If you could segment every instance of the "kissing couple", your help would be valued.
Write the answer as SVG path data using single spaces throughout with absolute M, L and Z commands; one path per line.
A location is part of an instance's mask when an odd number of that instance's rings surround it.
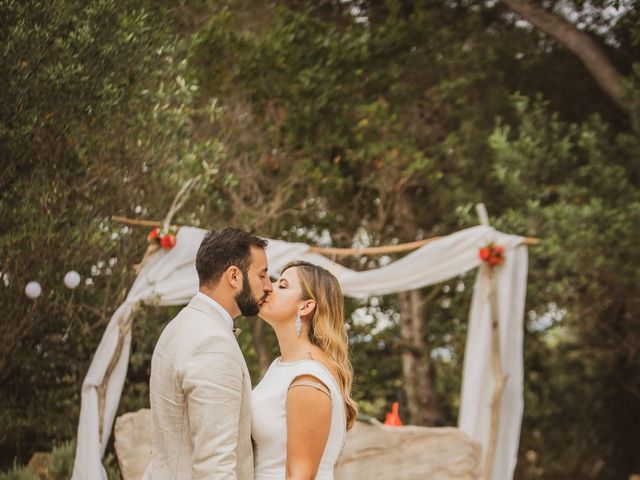
M 190 302 L 164 329 L 153 351 L 150 384 L 152 459 L 144 474 L 144 480 L 230 479 L 251 480 L 332 479 L 346 436 L 357 415 L 357 404 L 351 397 L 353 373 L 348 356 L 348 343 L 344 320 L 344 299 L 337 279 L 322 267 L 304 261 L 287 264 L 273 285 L 268 275 L 266 240 L 235 228 L 208 232 L 197 251 L 196 268 L 199 279 L 199 291 Z M 281 355 L 276 358 L 253 391 L 248 369 L 236 339 L 233 319 L 239 315 L 258 316 L 274 328 Z

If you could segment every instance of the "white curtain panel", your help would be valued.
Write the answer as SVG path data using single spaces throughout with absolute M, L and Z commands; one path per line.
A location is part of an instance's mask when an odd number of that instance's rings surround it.
M 527 248 L 518 237 L 496 233 L 494 238 L 497 243 L 505 247 L 505 263 L 496 270 L 497 299 L 500 338 L 501 368 L 507 379 L 503 392 L 499 420 L 498 438 L 492 472 L 492 480 L 511 479 L 516 465 L 523 408 L 523 328 L 528 262 Z M 459 427 L 483 446 L 483 461 L 489 441 L 491 414 L 491 403 L 494 390 L 494 379 L 492 363 L 491 307 L 489 297 L 490 283 L 488 268 L 480 268 L 476 277 L 470 313 L 463 370 L 461 400 L 458 422 Z
M 287 262 L 294 260 L 306 260 L 323 266 L 336 275 L 345 295 L 358 297 L 396 293 L 439 283 L 462 274 L 481 265 L 477 250 L 491 240 L 505 247 L 505 263 L 496 268 L 501 341 L 502 367 L 508 378 L 501 405 L 499 434 L 492 480 L 512 479 L 516 462 L 523 406 L 523 366 L 522 353 L 523 323 L 527 270 L 527 250 L 522 237 L 503 234 L 488 226 L 476 226 L 433 241 L 385 267 L 359 272 L 348 269 L 319 254 L 311 252 L 308 244 L 269 240 L 267 251 L 270 273 L 274 277 Z M 177 234 L 177 244 L 171 251 L 158 251 L 149 260 L 137 277 L 124 303 L 114 313 L 104 333 L 83 383 L 76 453 L 72 479 L 77 480 L 108 480 L 101 461 L 111 432 L 127 371 L 131 339 L 130 323 L 136 306 L 142 303 L 155 303 L 161 305 L 187 304 L 198 288 L 195 260 L 196 252 L 207 231 L 191 227 L 182 227 Z M 485 452 L 489 437 L 493 375 L 491 367 L 491 315 L 488 297 L 490 284 L 486 268 L 481 268 L 477 276 L 470 312 L 470 322 L 465 354 L 459 427 L 482 445 Z M 107 384 L 103 416 L 103 433 L 99 434 L 99 398 L 98 391 L 116 349 L 121 325 L 126 331 L 124 345 Z

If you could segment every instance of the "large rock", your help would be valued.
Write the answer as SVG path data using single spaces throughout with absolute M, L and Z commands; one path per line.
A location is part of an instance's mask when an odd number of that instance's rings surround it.
M 450 427 L 432 428 L 414 426 L 388 427 L 375 421 L 368 423 L 358 421 L 349 433 L 339 466 L 336 472 L 336 480 L 366 479 L 403 480 L 476 480 L 480 478 L 480 445 L 459 429 Z
M 336 472 L 336 480 L 378 479 L 385 480 L 421 480 L 427 478 L 431 480 L 477 480 L 480 476 L 480 446 L 457 428 L 429 428 L 413 426 L 397 427 L 387 427 L 376 421 L 370 422 L 358 422 L 348 434 L 340 464 Z M 114 433 L 116 450 L 123 480 L 141 480 L 145 469 L 151 459 L 150 422 L 150 411 L 146 408 L 137 412 L 124 414 L 116 419 Z
M 141 480 L 145 470 L 151 459 L 151 414 L 149 409 L 141 409 L 136 412 L 126 413 L 116 418 L 114 429 L 114 445 L 122 477 L 123 480 Z

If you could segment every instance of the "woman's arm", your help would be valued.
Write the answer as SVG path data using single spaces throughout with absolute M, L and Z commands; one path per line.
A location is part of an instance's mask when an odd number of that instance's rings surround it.
M 287 426 L 287 447 L 286 480 L 311 480 L 315 479 L 327 441 L 331 425 L 331 415 L 332 411 L 329 390 L 316 377 L 306 375 L 295 378 L 287 394 L 286 410 Z

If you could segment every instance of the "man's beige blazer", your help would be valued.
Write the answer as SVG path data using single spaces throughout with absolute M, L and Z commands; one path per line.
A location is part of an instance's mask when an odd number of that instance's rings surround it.
M 145 472 L 144 480 L 230 479 L 253 480 L 253 454 L 251 440 L 251 381 L 247 367 L 237 341 L 225 318 L 204 299 L 195 297 L 164 329 L 155 347 L 152 359 L 150 384 L 152 460 Z

